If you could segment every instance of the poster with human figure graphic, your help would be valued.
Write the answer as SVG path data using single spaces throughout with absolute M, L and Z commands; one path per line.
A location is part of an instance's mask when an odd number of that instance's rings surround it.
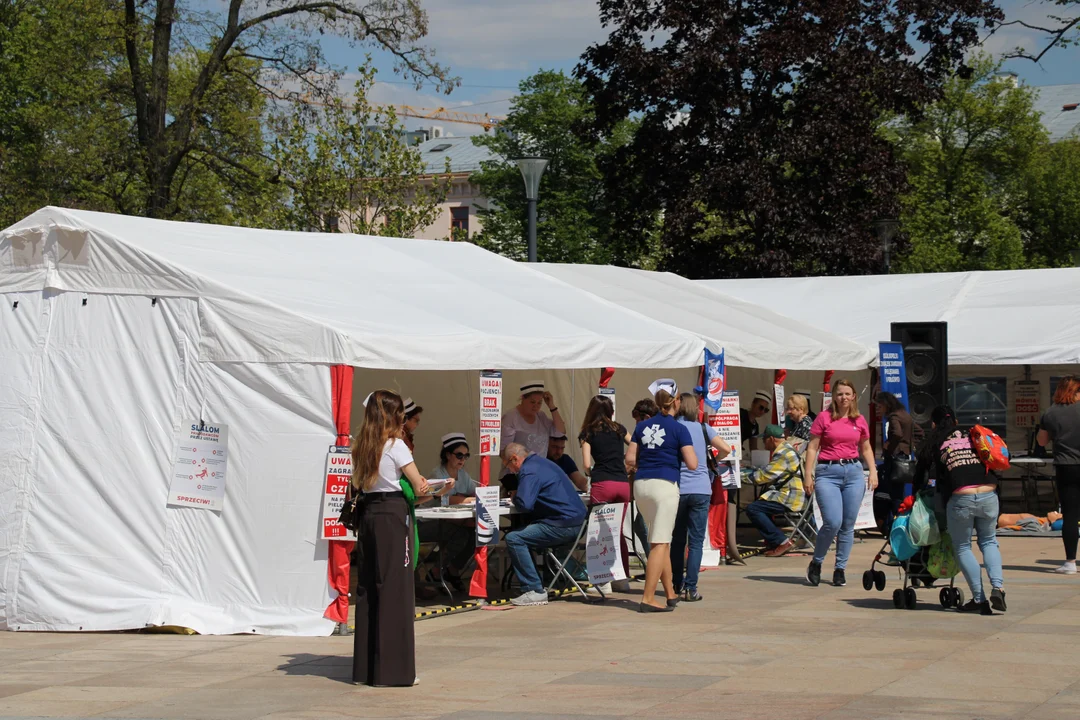
M 228 425 L 204 422 L 197 420 L 184 421 L 177 438 L 177 448 L 175 453 L 168 505 L 200 508 L 221 511 L 224 503 L 228 456 Z

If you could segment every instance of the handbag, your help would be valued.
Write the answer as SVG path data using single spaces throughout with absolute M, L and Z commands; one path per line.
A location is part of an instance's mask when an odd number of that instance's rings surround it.
M 717 461 L 711 449 L 709 438 L 708 426 L 703 422 L 700 423 L 703 432 L 703 436 L 705 444 L 705 452 L 707 468 L 710 476 L 710 480 L 719 476 L 720 474 Z
M 916 462 L 909 457 L 903 456 L 890 457 L 890 470 L 888 479 L 890 483 L 894 483 L 902 488 L 904 485 L 913 483 L 915 474 Z
M 360 519 L 363 503 L 363 497 L 362 493 L 359 497 L 353 497 L 353 486 L 351 480 L 347 486 L 346 498 L 344 502 L 338 518 L 340 524 L 353 533 L 357 532 L 360 523 Z

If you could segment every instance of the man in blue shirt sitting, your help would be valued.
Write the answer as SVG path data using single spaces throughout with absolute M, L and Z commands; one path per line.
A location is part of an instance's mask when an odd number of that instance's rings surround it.
M 529 452 L 523 445 L 512 443 L 504 448 L 502 455 L 504 467 L 519 476 L 519 484 L 512 501 L 517 508 L 530 514 L 532 521 L 527 527 L 507 533 L 505 539 L 512 566 L 524 593 L 510 601 L 517 606 L 548 604 L 548 596 L 534 564 L 531 551 L 567 545 L 574 542 L 588 512 L 570 479 L 562 469 L 552 461 Z

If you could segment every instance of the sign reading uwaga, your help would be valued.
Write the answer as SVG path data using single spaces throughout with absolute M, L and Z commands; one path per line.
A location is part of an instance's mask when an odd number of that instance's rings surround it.
M 352 473 L 352 459 L 349 447 L 334 446 L 327 456 L 325 472 L 324 498 L 322 520 L 322 538 L 334 540 L 352 539 L 352 534 L 338 521 L 346 496 Z
M 227 467 L 228 425 L 189 420 L 183 422 L 182 428 L 178 433 L 168 505 L 201 508 L 219 511 L 223 509 Z

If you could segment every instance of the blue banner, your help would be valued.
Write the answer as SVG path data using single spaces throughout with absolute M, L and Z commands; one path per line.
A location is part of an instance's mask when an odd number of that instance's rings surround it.
M 705 370 L 704 387 L 704 403 L 710 407 L 714 413 L 719 411 L 726 387 L 726 380 L 724 350 L 722 349 L 719 354 L 714 354 L 706 348 L 704 352 L 704 366 Z
M 899 399 L 905 410 L 909 410 L 908 393 L 903 347 L 900 343 L 886 342 L 879 342 L 879 373 L 881 390 L 892 393 Z

